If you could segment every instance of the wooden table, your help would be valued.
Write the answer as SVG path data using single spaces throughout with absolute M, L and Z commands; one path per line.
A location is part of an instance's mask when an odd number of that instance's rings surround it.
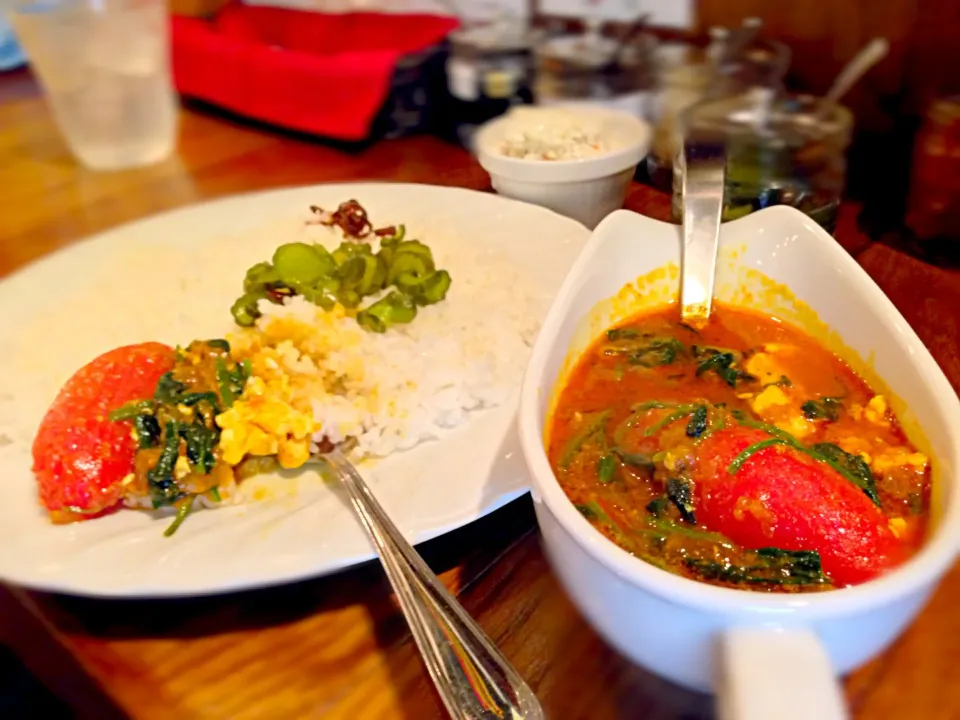
M 329 577 L 284 587 L 217 598 L 162 602 L 94 601 L 0 588 L 0 636 L 35 674 L 81 714 L 89 717 L 178 718 L 437 718 L 445 716 L 378 565 L 371 563 Z M 3 218 L 0 222 L 0 275 L 86 235 L 150 213 L 232 193 L 295 184 L 371 179 L 432 183 L 489 190 L 488 177 L 465 152 L 428 137 L 385 142 L 356 155 L 194 111 L 183 111 L 179 156 L 149 169 L 101 175 L 79 169 L 60 142 L 31 77 L 22 72 L 0 77 L 0 165 Z M 423 545 L 422 553 L 528 681 L 552 718 L 706 718 L 712 715 L 710 699 L 682 691 L 628 664 L 603 644 L 562 593 L 542 553 L 529 499 L 524 498 L 468 527 Z M 950 574 L 920 619 L 886 654 L 850 677 L 845 685 L 856 717 L 863 720 L 918 718 L 934 720 L 960 717 L 960 632 L 960 566 Z M 927 344 L 955 386 L 960 388 L 960 274 L 931 267 L 883 245 L 872 245 L 856 231 L 853 208 L 842 211 L 838 239 L 880 284 Z M 628 207 L 659 218 L 669 214 L 668 198 L 638 184 L 631 191 Z

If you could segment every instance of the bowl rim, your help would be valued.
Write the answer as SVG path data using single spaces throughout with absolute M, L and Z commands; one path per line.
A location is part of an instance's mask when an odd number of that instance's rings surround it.
M 493 137 L 515 119 L 511 112 L 485 123 L 477 132 L 473 140 L 473 149 L 481 166 L 492 175 L 498 175 L 515 181 L 554 185 L 566 183 L 574 183 L 608 177 L 638 165 L 648 152 L 652 139 L 652 129 L 648 123 L 626 112 L 609 108 L 558 105 L 554 106 L 522 106 L 525 112 L 548 112 L 554 110 L 563 110 L 586 116 L 593 116 L 602 121 L 614 123 L 634 134 L 633 140 L 622 146 L 598 156 L 565 160 L 535 161 L 505 156 L 493 149 Z
M 614 212 L 597 227 L 555 297 L 533 349 L 521 390 L 518 419 L 521 446 L 530 472 L 535 503 L 542 502 L 572 539 L 597 561 L 625 581 L 674 603 L 721 615 L 753 613 L 799 621 L 813 621 L 863 611 L 885 605 L 925 589 L 945 573 L 960 549 L 960 487 L 952 484 L 936 530 L 919 551 L 905 563 L 881 577 L 856 586 L 821 593 L 775 594 L 714 586 L 664 571 L 628 553 L 599 532 L 577 511 L 560 486 L 547 459 L 537 410 L 543 392 L 552 392 L 553 387 L 545 387 L 545 369 L 558 332 L 576 292 L 578 283 L 603 245 L 610 227 L 628 215 L 660 232 L 667 228 L 678 233 L 680 228 L 625 210 Z M 944 411 L 960 428 L 960 400 L 934 358 L 895 306 L 857 262 L 829 234 L 800 211 L 786 206 L 774 206 L 723 225 L 724 234 L 745 234 L 745 227 L 770 222 L 793 226 L 797 232 L 808 232 L 833 261 L 842 266 L 859 290 L 877 295 L 875 311 L 882 314 L 914 357 L 914 369 L 940 400 Z M 954 448 L 954 458 L 960 457 L 960 438 Z M 954 462 L 953 467 L 960 471 L 960 463 Z M 643 235 L 640 227 L 633 233 Z

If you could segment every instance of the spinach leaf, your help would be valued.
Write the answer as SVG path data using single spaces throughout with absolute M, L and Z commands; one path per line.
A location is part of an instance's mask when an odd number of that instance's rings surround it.
M 739 453 L 731 462 L 727 468 L 729 474 L 734 475 L 738 472 L 746 461 L 756 453 L 768 447 L 776 445 L 784 445 L 791 446 L 790 442 L 778 437 L 772 437 L 753 444 L 749 446 Z
M 786 375 L 782 375 L 778 380 L 764 384 L 763 387 L 764 388 L 772 386 L 783 387 L 792 387 L 792 381 Z
M 655 518 L 659 518 L 670 504 L 670 499 L 664 495 L 649 502 L 645 507 L 646 511 L 651 514 Z
M 647 346 L 633 350 L 628 356 L 628 361 L 632 364 L 650 368 L 672 364 L 684 351 L 684 345 L 675 338 L 654 338 Z
M 668 498 L 677 508 L 683 520 L 691 524 L 696 524 L 695 514 L 692 502 L 692 489 L 690 483 L 684 480 L 677 478 L 669 478 L 666 483 L 666 494 Z
M 699 406 L 694 404 L 682 404 L 676 406 L 675 410 L 667 415 L 657 422 L 647 428 L 644 432 L 644 437 L 651 437 L 668 425 L 684 418 L 692 414 Z
M 594 500 L 586 504 L 575 504 L 575 508 L 583 515 L 585 519 L 593 521 L 595 520 L 599 520 L 602 511 Z
M 220 350 L 226 353 L 230 353 L 230 346 L 228 341 L 224 339 L 211 339 L 207 341 L 208 345 L 212 347 Z
M 693 438 L 698 438 L 707 430 L 707 407 L 704 405 L 698 405 L 694 410 L 688 423 L 686 429 L 686 436 Z
M 667 517 L 663 517 L 662 513 L 671 502 L 667 497 L 663 496 L 647 504 L 647 510 L 651 512 L 651 506 L 655 505 L 658 512 L 652 515 L 653 521 L 649 526 L 640 528 L 635 531 L 639 534 L 651 537 L 666 539 L 672 535 L 679 535 L 690 539 L 714 543 L 726 549 L 732 549 L 736 546 L 727 538 L 719 533 L 704 530 L 698 527 L 678 523 Z
M 677 407 L 677 403 L 667 403 L 660 401 L 655 400 L 651 401 L 647 401 L 633 405 L 631 409 L 635 412 L 640 412 L 652 409 L 661 409 Z
M 831 443 L 819 443 L 812 446 L 812 450 L 829 465 L 839 473 L 859 487 L 877 506 L 881 505 L 874 477 L 867 463 L 859 456 L 848 453 L 838 446 Z
M 192 509 L 194 500 L 192 496 L 181 501 L 181 504 L 179 505 L 177 515 L 173 521 L 163 533 L 165 537 L 169 537 L 173 535 L 186 518 Z
M 819 400 L 808 400 L 802 404 L 801 409 L 805 417 L 809 420 L 821 420 L 836 421 L 839 416 L 839 412 L 843 407 L 841 398 L 831 397 L 824 397 Z
M 605 526 L 610 530 L 620 544 L 626 549 L 631 549 L 632 544 L 630 540 L 621 528 L 613 521 L 596 500 L 591 500 L 587 504 L 575 506 L 585 518 L 600 525 Z
M 617 467 L 617 460 L 614 454 L 604 454 L 599 460 L 597 464 L 597 473 L 599 482 L 606 484 L 613 480 Z
M 648 333 L 641 334 L 631 328 L 617 328 L 607 331 L 607 339 L 612 343 L 604 348 L 604 355 L 625 355 L 629 363 L 649 368 L 663 366 L 671 364 L 681 355 L 685 352 L 685 347 L 678 339 L 671 337 L 658 337 Z
M 735 367 L 736 357 L 732 351 L 722 351 L 712 348 L 695 348 L 695 356 L 704 357 L 697 366 L 696 372 L 697 378 L 708 372 L 713 372 L 727 384 L 731 387 L 736 387 L 738 382 L 756 380 L 756 378 L 748 373 Z
M 174 405 L 178 403 L 186 388 L 184 384 L 174 379 L 172 371 L 163 375 L 158 382 L 154 395 L 154 399 L 161 403 Z
M 584 418 L 583 427 L 570 438 L 565 446 L 560 459 L 560 466 L 564 469 L 568 468 L 574 458 L 584 445 L 597 436 L 605 433 L 607 423 L 612 412 L 608 410 L 590 415 Z
M 110 412 L 108 417 L 112 421 L 120 421 L 134 419 L 142 415 L 151 414 L 155 411 L 156 403 L 152 400 L 143 400 L 128 403 Z
M 907 496 L 908 507 L 911 514 L 916 515 L 922 514 L 924 505 L 922 496 L 920 492 L 910 492 Z
M 620 459 L 623 464 L 635 468 L 645 470 L 653 470 L 655 465 L 650 455 L 643 453 L 636 453 L 628 452 L 616 446 L 613 451 Z
M 626 339 L 635 339 L 641 336 L 637 330 L 630 328 L 615 328 L 607 331 L 606 335 L 609 341 L 614 342 Z
M 692 572 L 705 579 L 717 580 L 736 584 L 795 585 L 826 585 L 832 582 L 823 572 L 819 553 L 812 551 L 792 551 L 775 548 L 761 548 L 749 554 L 756 560 L 752 565 L 735 565 L 692 557 L 684 557 L 684 564 Z
M 189 407 L 197 405 L 202 401 L 207 401 L 214 410 L 215 413 L 219 413 L 219 399 L 216 393 L 210 391 L 205 392 L 195 392 L 185 393 L 179 397 L 179 403 Z
M 234 379 L 227 369 L 226 365 L 221 358 L 217 358 L 215 362 L 215 372 L 221 398 L 225 407 L 230 408 L 234 403 L 235 399 L 238 394 Z
M 215 464 L 214 450 L 219 439 L 219 433 L 217 429 L 208 428 L 200 421 L 182 429 L 182 433 L 186 446 L 186 455 L 194 469 L 204 474 L 210 474 Z
M 137 437 L 139 449 L 145 449 L 154 447 L 159 443 L 161 436 L 161 430 L 158 420 L 152 415 L 138 415 L 134 420 L 134 427 Z
M 180 491 L 173 474 L 179 454 L 180 437 L 178 423 L 169 420 L 165 427 L 163 448 L 160 456 L 155 466 L 147 472 L 147 477 L 153 504 L 155 508 L 171 504 L 180 497 Z

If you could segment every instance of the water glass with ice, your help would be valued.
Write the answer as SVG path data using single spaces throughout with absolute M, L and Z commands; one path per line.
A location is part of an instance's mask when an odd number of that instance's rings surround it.
M 147 165 L 167 158 L 173 150 L 177 132 L 177 104 L 171 76 L 167 6 L 164 0 L 21 0 L 10 13 L 11 23 L 43 88 L 58 126 L 69 148 L 84 165 L 97 170 L 112 170 Z

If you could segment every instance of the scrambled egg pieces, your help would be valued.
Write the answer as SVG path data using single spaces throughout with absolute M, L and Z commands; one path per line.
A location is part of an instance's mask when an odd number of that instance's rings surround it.
M 346 312 L 338 305 L 333 311 L 323 313 L 327 320 L 314 325 L 289 317 L 275 318 L 263 327 L 246 330 L 231 338 L 232 353 L 237 361 L 250 360 L 251 374 L 241 397 L 227 410 L 215 418 L 221 429 L 220 444 L 223 460 L 230 465 L 237 465 L 247 456 L 275 455 L 281 467 L 289 469 L 300 467 L 309 459 L 313 436 L 321 430 L 321 425 L 314 417 L 312 399 L 319 399 L 332 389 L 329 385 L 337 381 L 319 369 L 317 362 L 330 351 L 353 339 L 339 329 L 336 323 Z M 355 368 L 353 374 L 362 373 L 362 368 Z
M 309 459 L 312 435 L 321 429 L 309 410 L 305 412 L 292 404 L 289 391 L 289 378 L 281 373 L 279 378 L 268 382 L 257 376 L 248 379 L 242 398 L 236 401 L 233 406 L 217 417 L 217 423 L 222 428 L 220 444 L 223 460 L 231 465 L 238 465 L 246 455 L 262 456 L 275 454 L 281 467 L 290 469 L 300 467 Z
M 777 354 L 793 352 L 794 347 L 777 343 L 767 343 L 762 350 L 746 359 L 745 370 L 767 386 L 749 400 L 751 408 L 762 418 L 799 438 L 806 436 L 814 429 L 813 424 L 808 421 L 799 410 L 792 407 L 795 403 L 790 391 L 783 388 L 779 385 L 789 374 L 778 358 Z
M 876 395 L 864 406 L 856 404 L 850 408 L 851 415 L 858 420 L 864 418 L 873 423 L 881 426 L 890 424 L 888 413 L 889 407 L 887 402 L 883 395 Z

